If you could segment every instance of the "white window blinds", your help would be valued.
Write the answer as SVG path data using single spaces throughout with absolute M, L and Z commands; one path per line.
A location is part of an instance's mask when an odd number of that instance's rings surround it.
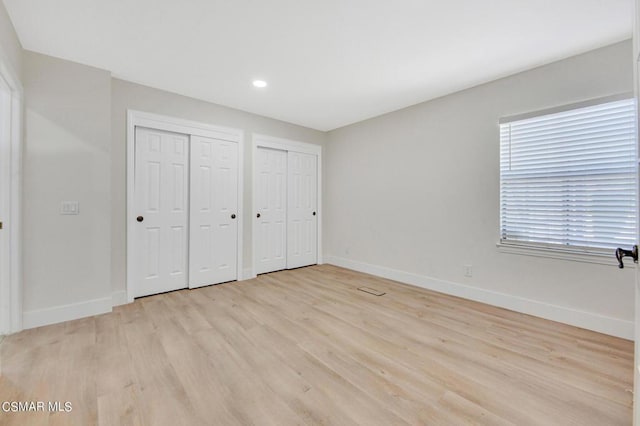
M 594 249 L 628 248 L 636 243 L 636 183 L 635 100 L 626 99 L 500 124 L 500 212 L 501 241 Z

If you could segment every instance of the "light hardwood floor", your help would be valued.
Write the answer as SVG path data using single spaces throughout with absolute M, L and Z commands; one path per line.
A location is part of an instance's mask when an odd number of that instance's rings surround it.
M 74 405 L 71 413 L 0 414 L 1 425 L 203 425 L 250 424 L 263 425 L 324 424 L 399 425 L 403 424 L 454 425 L 470 424 L 613 425 L 631 424 L 633 342 L 408 286 L 332 266 L 325 265 L 263 275 L 253 280 L 157 295 L 114 309 L 113 313 L 30 330 L 7 337 L 1 344 L 0 401 L 69 401 Z M 381 298 L 355 290 L 362 285 L 387 292 Z

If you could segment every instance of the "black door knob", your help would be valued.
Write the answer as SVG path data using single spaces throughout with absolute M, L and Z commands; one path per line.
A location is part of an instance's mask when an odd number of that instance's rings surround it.
M 261 217 L 261 214 L 259 213 L 257 213 L 256 217 L 259 218 Z
M 144 220 L 143 216 L 137 216 L 136 220 L 139 222 L 142 222 Z
M 314 217 L 315 215 L 316 217 L 316 212 L 315 211 L 312 213 Z
M 231 214 L 231 219 L 235 219 L 236 218 L 236 214 Z
M 621 248 L 617 248 L 615 252 L 616 260 L 617 258 L 619 268 L 624 268 L 623 257 L 630 257 L 633 259 L 634 263 L 638 263 L 638 246 L 634 245 L 631 250 L 626 250 Z

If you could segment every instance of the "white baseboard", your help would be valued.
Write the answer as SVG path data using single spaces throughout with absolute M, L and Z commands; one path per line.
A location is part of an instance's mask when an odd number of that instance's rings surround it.
M 118 306 L 126 304 L 130 303 L 129 302 L 127 298 L 127 294 L 125 290 L 120 290 L 122 291 L 117 291 L 112 293 L 112 306 Z
M 255 278 L 257 277 L 255 276 L 257 275 L 253 274 L 253 269 L 251 268 L 245 268 L 243 271 L 243 276 L 239 281 L 252 279 Z
M 556 305 L 480 288 L 452 282 L 445 281 L 416 274 L 343 258 L 331 256 L 325 256 L 325 263 L 393 280 L 431 290 L 531 315 L 579 327 L 630 340 L 634 340 L 634 322 L 600 315 L 567 307 Z
M 111 312 L 113 301 L 113 297 L 107 297 L 73 304 L 63 305 L 38 310 L 26 311 L 23 314 L 23 328 L 28 329 L 91 316 Z

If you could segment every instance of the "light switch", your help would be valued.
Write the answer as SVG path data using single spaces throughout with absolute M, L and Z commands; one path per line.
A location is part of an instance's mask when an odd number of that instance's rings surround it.
M 61 214 L 64 215 L 78 215 L 79 213 L 79 202 L 77 201 L 63 201 L 61 205 Z

